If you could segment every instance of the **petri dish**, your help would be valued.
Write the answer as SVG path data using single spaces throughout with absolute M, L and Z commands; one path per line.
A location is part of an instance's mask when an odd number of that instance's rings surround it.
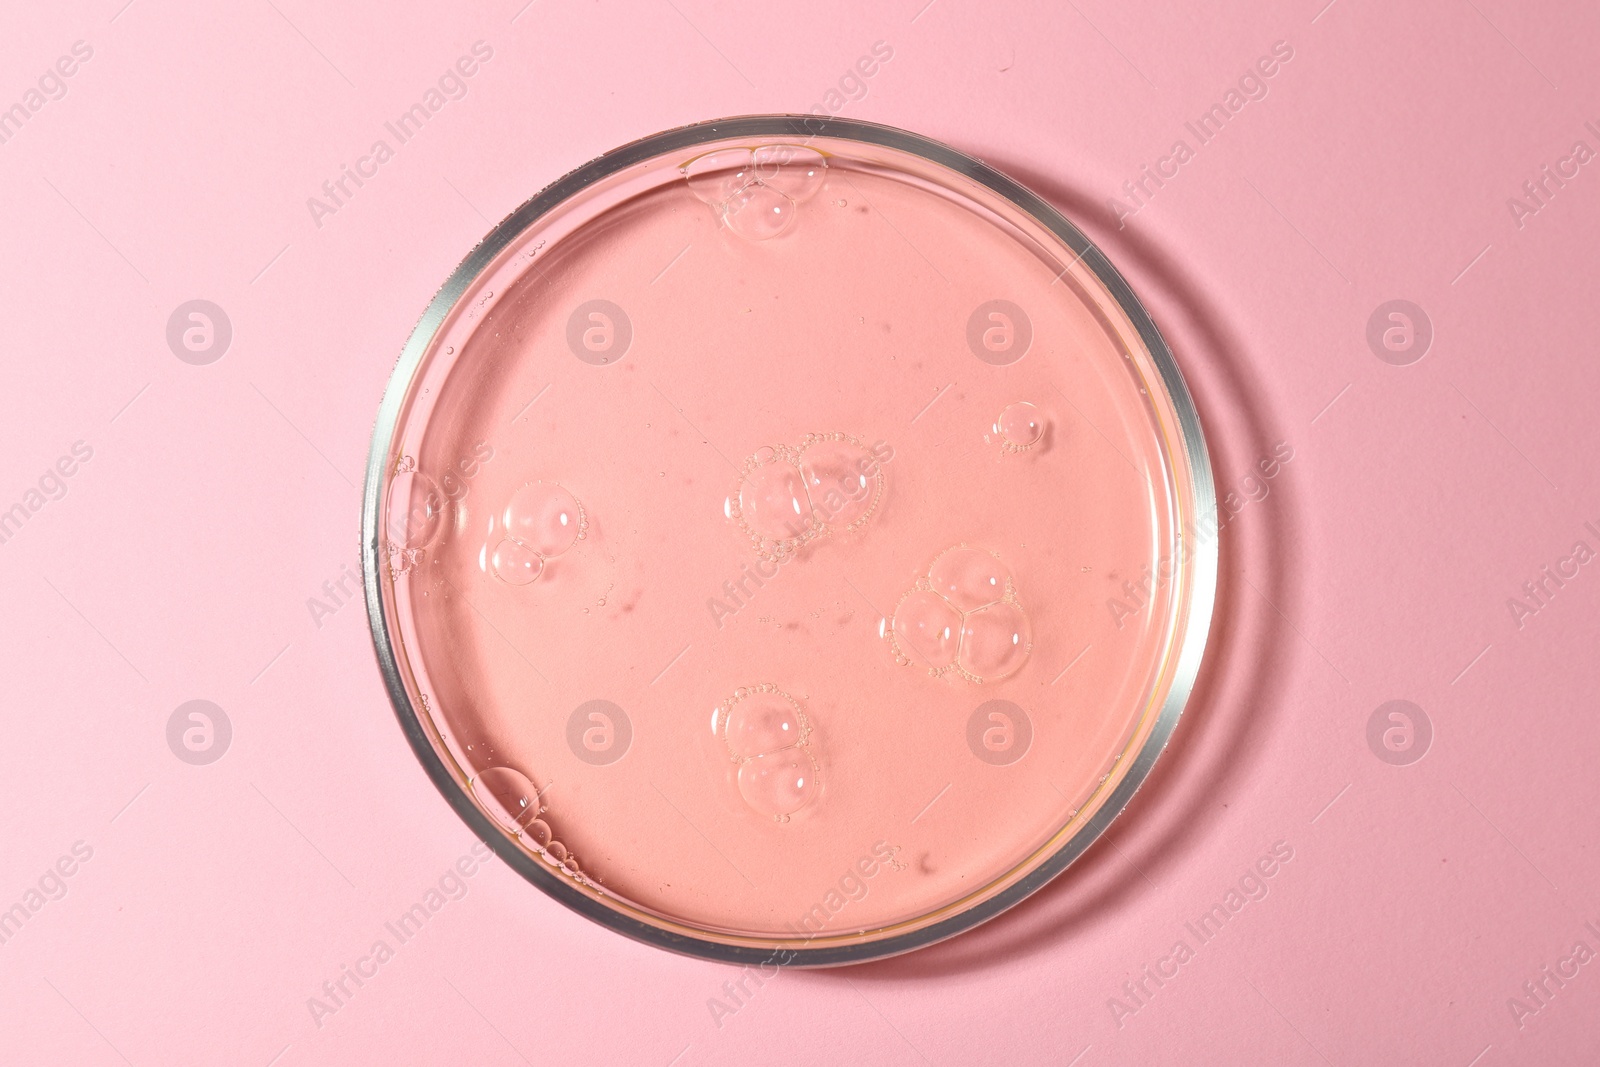
M 365 484 L 362 523 L 365 591 L 378 659 L 397 717 L 426 773 L 471 829 L 535 887 L 608 928 L 670 950 L 723 961 L 819 967 L 890 955 L 940 940 L 999 914 L 1067 868 L 1122 810 L 1171 736 L 1200 665 L 1216 587 L 1215 500 L 1206 449 L 1191 397 L 1154 323 L 1105 256 L 1053 207 L 992 168 L 937 142 L 881 125 L 804 116 L 753 116 L 687 126 L 619 147 L 557 181 L 498 224 L 445 282 L 407 343 L 380 407 Z

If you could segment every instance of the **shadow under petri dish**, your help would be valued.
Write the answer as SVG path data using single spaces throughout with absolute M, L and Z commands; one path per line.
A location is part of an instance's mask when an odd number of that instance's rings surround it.
M 1193 524 L 1211 508 L 1209 469 L 1189 398 L 1153 326 L 1097 250 L 1026 192 L 956 152 L 882 126 L 769 117 L 695 126 L 621 149 L 552 187 L 502 224 L 446 285 L 406 351 L 380 415 L 364 531 L 375 635 L 397 709 L 436 784 L 518 869 L 569 905 L 634 937 L 712 958 L 821 963 L 871 958 L 947 936 L 1016 901 L 1063 867 L 1112 819 L 1166 741 L 1199 662 L 1215 579 L 1215 546 Z

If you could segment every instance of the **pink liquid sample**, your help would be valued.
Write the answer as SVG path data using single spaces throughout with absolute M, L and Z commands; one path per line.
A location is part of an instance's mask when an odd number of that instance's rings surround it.
M 822 138 L 811 144 L 714 146 L 638 165 L 603 210 L 578 198 L 517 238 L 459 299 L 414 387 L 398 441 L 386 549 L 403 652 L 436 741 L 484 811 L 580 890 L 646 921 L 732 944 L 817 944 L 880 936 L 958 912 L 1037 866 L 1105 796 L 1171 685 L 1174 636 L 1186 610 L 1186 567 L 1175 548 L 1190 492 L 1171 407 L 1133 327 L 1089 271 L 1008 203 L 925 162 Z

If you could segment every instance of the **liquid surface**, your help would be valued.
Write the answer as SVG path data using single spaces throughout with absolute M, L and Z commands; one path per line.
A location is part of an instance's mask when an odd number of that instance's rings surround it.
M 1139 730 L 1162 669 L 1173 621 L 1175 517 L 1160 407 L 1141 376 L 1137 336 L 1097 289 L 966 204 L 885 172 L 799 146 L 741 146 L 673 163 L 670 178 L 556 240 L 528 234 L 446 330 L 454 368 L 429 382 L 429 416 L 411 423 L 391 494 L 386 558 L 404 596 L 408 648 L 426 682 L 427 709 L 486 811 L 545 861 L 613 897 L 676 922 L 770 938 L 830 936 L 924 916 L 1006 876 L 1088 805 Z

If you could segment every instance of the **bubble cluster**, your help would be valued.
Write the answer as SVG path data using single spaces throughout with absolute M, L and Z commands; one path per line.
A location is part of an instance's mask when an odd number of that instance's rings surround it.
M 511 766 L 496 766 L 484 770 L 471 779 L 470 786 L 477 800 L 501 826 L 566 874 L 580 876 L 580 868 L 576 857 L 554 836 L 551 826 L 543 817 L 549 809 L 541 800 L 544 790 L 536 789 L 532 781 L 520 771 Z
M 721 149 L 691 160 L 680 168 L 692 192 L 712 209 L 729 229 L 745 239 L 760 241 L 776 237 L 790 229 L 798 204 L 812 197 L 822 185 L 827 164 L 823 154 L 807 147 L 780 144 L 749 148 Z
M 810 747 L 811 727 L 798 702 L 773 684 L 765 683 L 757 686 L 737 688 L 732 696 L 717 707 L 713 717 L 713 730 L 726 746 L 733 762 L 737 764 L 736 779 L 740 794 L 751 809 L 778 822 L 787 822 L 790 816 L 812 802 L 820 791 L 819 764 Z
M 513 493 L 498 519 L 498 527 L 504 534 L 492 547 L 486 546 L 487 564 L 501 581 L 514 586 L 530 585 L 543 574 L 548 560 L 565 552 L 587 536 L 588 524 L 584 507 L 571 492 L 554 482 L 537 481 L 526 484 Z
M 898 603 L 891 618 L 881 625 L 881 632 L 888 641 L 897 662 L 905 666 L 914 662 L 926 668 L 933 677 L 955 672 L 976 684 L 1008 677 L 1021 668 L 1031 650 L 1031 625 L 1020 604 L 1010 572 L 995 553 L 961 544 L 942 552 Z
M 874 449 L 849 434 L 809 434 L 796 446 L 764 446 L 745 460 L 737 490 L 724 503 L 725 515 L 739 524 L 760 558 L 782 563 L 804 545 L 836 532 L 858 530 L 870 520 L 881 500 L 885 484 L 883 468 Z
M 1021 452 L 1032 448 L 1042 441 L 1048 424 L 1044 415 L 1034 404 L 1020 400 L 1005 407 L 993 423 L 993 432 L 1000 441 L 1003 452 Z

